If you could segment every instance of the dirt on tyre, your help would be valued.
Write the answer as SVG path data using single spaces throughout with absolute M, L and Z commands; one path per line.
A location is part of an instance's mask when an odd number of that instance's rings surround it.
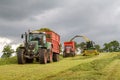
M 52 51 L 48 51 L 48 61 L 46 62 L 50 63 L 53 62 L 53 52 Z
M 59 54 L 54 53 L 53 56 L 53 60 L 54 62 L 58 62 L 59 60 Z
M 40 49 L 39 52 L 39 60 L 40 64 L 46 64 L 47 62 L 47 50 L 45 49 Z
M 26 63 L 26 60 L 24 56 L 24 49 L 19 49 L 17 54 L 18 64 L 22 64 Z

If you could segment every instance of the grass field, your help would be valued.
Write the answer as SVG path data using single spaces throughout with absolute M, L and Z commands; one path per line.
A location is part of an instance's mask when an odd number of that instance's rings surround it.
M 15 62 L 17 62 L 15 57 L 11 60 L 12 59 L 4 60 L 0 59 L 0 80 L 120 80 L 120 53 L 101 53 L 100 55 L 94 56 L 79 56 L 67 58 L 62 59 L 58 62 L 56 62 L 48 64 L 38 64 L 40 63 L 28 64 L 20 65 Z

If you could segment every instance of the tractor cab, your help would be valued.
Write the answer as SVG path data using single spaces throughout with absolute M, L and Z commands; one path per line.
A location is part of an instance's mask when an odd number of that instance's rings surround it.
M 33 32 L 29 32 L 22 35 L 21 36 L 22 39 L 24 36 L 25 35 L 25 45 L 26 49 L 28 49 L 28 51 L 32 52 L 33 54 L 33 51 L 35 55 L 36 54 L 38 53 L 38 49 L 42 48 L 46 48 L 46 36 L 45 32 L 31 31 Z
M 45 47 L 46 41 L 46 36 L 44 32 L 40 33 L 42 32 L 38 33 L 35 33 L 31 32 L 29 34 L 29 42 L 35 43 L 39 46 L 37 47 Z

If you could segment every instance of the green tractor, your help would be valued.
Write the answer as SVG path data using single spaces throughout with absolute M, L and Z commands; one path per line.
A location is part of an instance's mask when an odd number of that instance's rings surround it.
M 52 49 L 52 47 L 51 42 L 47 42 L 46 39 L 46 34 L 45 32 L 33 31 L 31 32 L 25 32 L 25 34 L 23 34 L 22 33 L 21 38 L 24 38 L 25 36 L 25 40 L 22 46 L 19 47 L 17 54 L 18 64 L 33 63 L 34 59 L 38 62 L 42 64 L 46 64 L 47 62 L 51 62 L 55 60 L 52 60 L 57 58 L 53 58 Z

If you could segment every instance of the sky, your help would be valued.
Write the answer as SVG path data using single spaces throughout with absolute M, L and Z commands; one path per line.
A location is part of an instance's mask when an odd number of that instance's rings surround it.
M 0 49 L 1 47 L 0 52 L 1 53 L 3 46 L 7 44 L 11 44 L 14 49 L 18 44 L 19 44 L 23 42 L 23 41 L 20 37 L 23 33 L 29 30 L 34 30 L 46 27 L 51 29 L 57 33 L 61 36 L 61 43 L 62 43 L 71 39 L 73 36 L 78 35 L 84 35 L 88 37 L 89 39 L 93 41 L 97 44 L 103 45 L 105 43 L 114 40 L 120 41 L 119 33 L 120 27 L 120 0 L 0 0 Z M 80 38 L 78 38 L 74 39 L 78 42 L 80 42 L 84 41 L 84 40 Z

